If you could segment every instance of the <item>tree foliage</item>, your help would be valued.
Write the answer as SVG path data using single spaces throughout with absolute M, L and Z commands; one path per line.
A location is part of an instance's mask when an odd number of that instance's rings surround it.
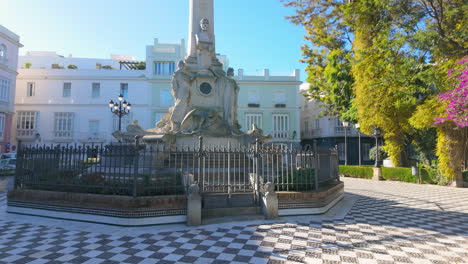
M 296 15 L 289 17 L 290 21 L 304 26 L 307 32 L 306 38 L 311 44 L 302 47 L 304 60 L 307 64 L 308 78 L 310 85 L 309 96 L 321 100 L 329 105 L 325 114 L 334 114 L 360 123 L 362 132 L 370 133 L 374 126 L 381 127 L 385 141 L 385 148 L 395 165 L 406 165 L 408 160 L 406 149 L 409 144 L 416 144 L 417 149 L 426 151 L 435 144 L 429 144 L 424 140 L 432 140 L 434 136 L 426 137 L 421 131 L 430 129 L 434 130 L 433 118 L 442 112 L 427 113 L 428 110 L 440 110 L 443 103 L 438 101 L 436 95 L 449 89 L 450 83 L 445 74 L 454 64 L 454 62 L 467 55 L 468 31 L 467 14 L 468 4 L 461 0 L 292 0 L 284 0 L 286 6 L 295 8 Z M 440 159 L 446 151 L 437 146 L 437 153 Z M 442 140 L 441 133 L 438 128 L 438 142 Z

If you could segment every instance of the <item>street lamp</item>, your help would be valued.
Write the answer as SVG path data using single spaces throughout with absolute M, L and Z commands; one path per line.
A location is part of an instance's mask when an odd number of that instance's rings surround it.
M 118 116 L 119 120 L 118 126 L 118 130 L 121 131 L 121 121 L 122 117 L 130 113 L 131 108 L 131 104 L 125 100 L 121 93 L 120 95 L 119 93 L 118 99 L 119 100 L 115 102 L 112 100 L 110 100 L 108 105 L 110 109 L 111 112 L 117 116 Z
M 358 133 L 358 152 L 359 162 L 359 166 L 361 166 L 361 138 L 360 125 L 361 124 L 357 123 L 356 122 L 355 127 Z
M 378 139 L 380 135 L 381 137 L 381 129 L 377 127 L 374 127 L 373 130 L 373 134 L 376 140 L 376 151 L 375 166 L 373 167 L 378 168 L 380 168 L 379 159 L 379 144 Z
M 342 123 L 344 128 L 345 134 L 345 165 L 349 165 L 347 163 L 347 131 L 349 124 L 349 122 L 347 121 L 343 121 Z

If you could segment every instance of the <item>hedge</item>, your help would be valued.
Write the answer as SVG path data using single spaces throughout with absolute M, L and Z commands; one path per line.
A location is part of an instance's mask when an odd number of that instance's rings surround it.
M 339 172 L 346 177 L 362 178 L 367 179 L 371 179 L 373 176 L 373 170 L 372 166 L 356 166 L 344 165 L 340 165 L 339 168 Z
M 398 181 L 407 182 L 417 183 L 419 179 L 415 176 L 412 176 L 411 168 L 397 167 L 396 168 L 382 167 L 382 177 L 386 180 Z M 346 177 L 362 178 L 369 179 L 373 177 L 373 166 L 360 166 L 340 165 L 339 168 L 340 174 Z M 422 183 L 434 184 L 438 183 L 433 172 L 429 170 L 424 168 L 419 168 L 420 176 Z
M 411 168 L 399 167 L 392 168 L 388 167 L 382 167 L 382 177 L 386 180 L 399 181 L 416 183 L 419 181 L 418 180 L 417 176 L 413 176 L 411 170 Z

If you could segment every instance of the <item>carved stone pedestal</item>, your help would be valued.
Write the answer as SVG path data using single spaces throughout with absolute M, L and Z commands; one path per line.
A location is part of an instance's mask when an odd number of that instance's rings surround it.
M 192 184 L 189 188 L 187 200 L 187 225 L 190 226 L 196 226 L 201 225 L 202 221 L 202 201 L 198 185 L 196 184 Z
M 266 219 L 269 220 L 278 218 L 278 198 L 276 193 L 274 190 L 274 184 L 270 182 L 269 182 L 265 184 L 264 188 L 264 192 L 262 196 L 262 210 Z

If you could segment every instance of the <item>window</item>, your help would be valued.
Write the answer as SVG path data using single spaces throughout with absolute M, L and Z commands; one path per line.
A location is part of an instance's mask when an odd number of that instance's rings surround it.
M 155 125 L 162 120 L 162 119 L 166 113 L 162 113 L 158 112 L 156 113 L 155 114 Z
M 309 133 L 309 121 L 307 120 L 305 121 L 304 122 L 304 131 L 307 136 Z
M 316 129 L 320 129 L 320 119 L 316 118 L 318 119 L 315 119 L 315 127 Z
M 259 104 L 259 99 L 257 91 L 253 90 L 252 90 L 248 92 L 248 104 Z
M 64 83 L 63 86 L 63 98 L 66 98 L 71 97 L 71 83 Z
M 363 143 L 362 145 L 362 149 L 361 156 L 362 154 L 362 159 L 366 161 L 370 160 L 369 154 L 370 150 L 370 144 L 368 143 Z
M 26 136 L 30 137 L 35 135 L 36 133 L 36 125 L 38 114 L 38 112 L 32 111 L 18 111 L 17 114 L 17 136 Z
M 155 75 L 171 75 L 174 73 L 175 69 L 175 62 L 171 61 L 158 61 L 160 62 L 155 62 Z
M 286 104 L 286 97 L 284 91 L 276 91 L 275 96 L 275 104 Z
M 340 161 L 345 160 L 345 147 L 344 143 L 339 143 L 337 147 L 338 147 L 338 153 L 339 159 Z
M 88 139 L 98 139 L 99 137 L 99 120 L 89 120 L 89 135 Z
M 6 57 L 7 55 L 7 49 L 5 45 L 3 44 L 1 44 L 0 47 L 0 63 L 6 63 L 7 61 Z
M 0 140 L 3 140 L 5 128 L 5 114 L 1 113 L 0 114 Z
M 131 124 L 131 123 L 133 120 L 133 114 L 131 113 L 122 117 L 121 122 L 121 129 L 122 131 L 126 131 L 126 127 Z M 113 130 L 111 131 L 115 131 L 119 130 L 119 118 L 115 115 L 111 115 L 113 116 L 112 128 Z
M 35 83 L 33 82 L 28 82 L 27 85 L 27 93 L 26 91 L 27 97 L 31 97 L 35 95 Z
M 120 83 L 120 93 L 124 98 L 128 97 L 128 83 Z
M 285 139 L 288 137 L 289 125 L 289 116 L 286 114 L 274 114 L 273 117 L 273 138 L 280 139 Z
M 160 105 L 163 107 L 170 107 L 172 104 L 172 96 L 169 90 L 162 90 L 160 94 Z
M 92 83 L 92 97 L 95 98 L 99 97 L 100 95 L 100 83 Z
M 252 129 L 252 125 L 254 124 L 259 128 L 261 129 L 262 127 L 262 115 L 260 114 L 246 114 L 245 117 L 245 131 L 251 130 Z
M 54 136 L 57 138 L 71 138 L 73 135 L 73 129 L 74 113 L 66 112 L 57 112 L 55 113 L 54 114 Z
M 10 83 L 9 79 L 4 78 L 0 77 L 0 100 L 3 101 L 8 102 L 9 96 L 9 89 Z

